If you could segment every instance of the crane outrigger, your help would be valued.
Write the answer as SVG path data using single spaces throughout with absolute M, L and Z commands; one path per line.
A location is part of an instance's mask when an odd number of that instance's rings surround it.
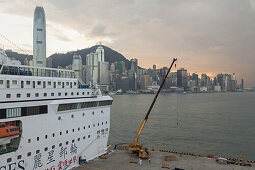
M 150 155 L 146 148 L 144 148 L 142 144 L 138 144 L 138 139 L 147 121 L 151 111 L 154 105 L 161 90 L 171 69 L 173 65 L 177 60 L 177 58 L 174 58 L 164 78 L 161 84 L 159 89 L 156 94 L 152 103 L 143 121 L 133 142 L 130 146 L 129 144 L 129 150 L 136 154 L 141 158 L 146 159 L 150 157 Z

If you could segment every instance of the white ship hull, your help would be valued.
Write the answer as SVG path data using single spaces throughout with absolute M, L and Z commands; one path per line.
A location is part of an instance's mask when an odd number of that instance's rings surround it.
M 8 124 L 19 127 L 20 133 L 18 137 L 10 139 L 11 144 L 4 142 L 0 144 L 0 170 L 58 170 L 69 169 L 79 166 L 80 160 L 90 160 L 105 153 L 106 151 L 110 128 L 110 107 L 112 100 L 109 96 L 102 96 L 99 89 L 79 88 L 77 79 L 73 78 L 59 78 L 47 77 L 4 75 L 0 75 L 0 89 L 1 93 L 0 102 L 0 123 Z M 13 80 L 18 81 L 12 84 Z M 39 112 L 42 108 L 42 113 Z
M 16 152 L 11 152 L 6 154 L 0 155 L 0 170 L 14 170 L 24 169 L 28 170 L 37 169 L 62 169 L 75 167 L 79 165 L 79 158 L 89 160 L 105 153 L 107 146 L 109 131 L 105 130 L 110 128 L 110 107 L 108 106 L 88 109 L 82 109 L 78 111 L 68 111 L 60 115 L 53 112 L 43 115 L 28 116 L 20 119 L 15 118 L 15 120 L 21 120 L 22 124 L 22 133 L 19 147 Z M 7 163 L 8 158 L 12 158 L 12 160 Z M 26 155 L 31 151 L 31 156 Z M 21 159 L 17 159 L 19 155 L 21 155 Z M 95 115 L 91 115 L 93 111 Z M 59 116 L 61 116 L 61 120 L 59 120 Z M 61 131 L 63 135 L 59 135 Z M 39 141 L 36 140 L 39 136 Z M 31 139 L 30 143 L 27 142 Z M 98 131 L 100 131 L 98 135 Z

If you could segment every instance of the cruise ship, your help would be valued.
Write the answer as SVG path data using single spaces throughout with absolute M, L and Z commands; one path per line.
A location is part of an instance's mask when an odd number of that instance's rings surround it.
M 58 170 L 71 169 L 78 166 L 82 162 L 87 161 L 106 153 L 110 127 L 110 107 L 113 101 L 111 97 L 102 95 L 100 89 L 95 86 L 84 85 L 80 79 L 75 77 L 74 71 L 70 70 L 58 69 L 42 67 L 35 67 L 15 64 L 12 62 L 7 62 L 2 60 L 0 64 L 0 166 L 0 170 Z M 1 50 L 1 58 L 7 55 Z

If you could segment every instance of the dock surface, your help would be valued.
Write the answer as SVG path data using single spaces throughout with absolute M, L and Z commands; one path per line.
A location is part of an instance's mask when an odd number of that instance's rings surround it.
M 185 155 L 156 151 L 151 151 L 151 159 L 149 163 L 149 160 L 143 159 L 141 166 L 139 163 L 139 159 L 133 156 L 129 151 L 121 150 L 115 150 L 107 155 L 105 159 L 101 159 L 97 158 L 75 169 L 76 170 L 163 170 L 169 168 L 162 168 L 163 163 L 166 165 L 172 170 L 176 168 L 179 168 L 187 170 L 255 170 L 255 166 L 253 163 L 252 167 L 242 166 L 229 164 L 225 165 L 217 163 L 214 159 L 209 159 L 205 157 L 200 157 Z M 165 161 L 165 156 L 171 156 L 176 157 L 176 160 L 170 161 Z M 133 158 L 137 159 L 137 163 L 130 163 L 130 160 Z

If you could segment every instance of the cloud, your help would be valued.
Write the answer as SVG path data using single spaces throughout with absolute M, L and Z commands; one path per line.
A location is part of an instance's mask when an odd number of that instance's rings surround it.
M 190 71 L 199 72 L 235 72 L 239 78 L 244 77 L 247 81 L 248 85 L 255 85 L 255 80 L 254 76 L 255 50 L 254 46 L 255 42 L 255 15 L 254 10 L 255 4 L 255 0 L 158 0 L 109 0 L 105 1 L 99 0 L 95 0 L 91 1 L 87 0 L 45 0 L 43 5 L 45 10 L 47 23 L 51 23 L 51 25 L 57 25 L 58 31 L 50 27 L 46 29 L 52 34 L 46 36 L 54 36 L 60 41 L 69 41 L 73 43 L 79 37 L 83 44 L 94 44 L 101 40 L 115 49 L 123 53 L 129 58 L 135 57 L 139 59 L 139 64 L 143 67 L 148 67 L 155 63 L 159 66 L 165 66 L 171 59 L 171 57 L 180 56 L 179 65 L 186 68 Z M 0 5 L 4 7 L 0 12 L 3 12 L 25 17 L 33 18 L 33 11 L 36 3 L 31 3 L 30 0 L 13 0 L 13 1 L 1 0 Z M 76 34 L 71 34 L 65 30 L 71 30 Z M 54 45 L 48 48 L 54 49 Z

